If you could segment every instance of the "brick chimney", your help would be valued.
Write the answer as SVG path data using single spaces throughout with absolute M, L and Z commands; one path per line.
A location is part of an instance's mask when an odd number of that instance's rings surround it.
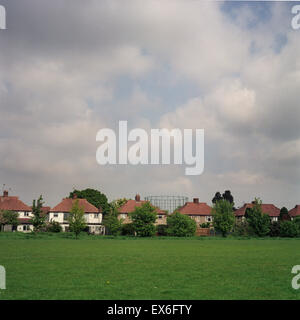
M 138 193 L 135 197 L 135 201 L 139 202 L 140 200 L 140 195 Z
M 3 197 L 8 197 L 8 192 L 9 191 L 5 190 L 3 192 Z
M 193 203 L 199 203 L 199 198 L 194 198 L 193 201 Z

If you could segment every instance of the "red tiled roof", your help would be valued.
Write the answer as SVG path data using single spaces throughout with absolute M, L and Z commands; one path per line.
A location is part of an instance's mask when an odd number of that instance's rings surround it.
M 299 216 L 300 214 L 300 205 L 296 205 L 294 208 L 289 211 L 289 215 L 292 217 Z
M 211 210 L 212 208 L 210 206 L 203 202 L 186 202 L 184 206 L 183 206 L 176 211 L 178 211 L 182 214 L 190 215 L 194 215 L 207 216 L 211 215 Z
M 83 207 L 85 213 L 97 213 L 101 212 L 101 211 L 91 204 L 85 199 L 78 199 L 64 198 L 60 203 L 50 210 L 50 212 L 70 212 L 73 204 L 77 199 L 79 202 L 79 206 L 82 207 Z
M 30 212 L 33 210 L 19 199 L 18 197 L 14 196 L 0 196 L 0 210 L 22 211 Z
M 278 217 L 280 214 L 280 209 L 275 206 L 276 205 L 270 204 L 262 204 L 262 212 L 265 214 L 267 214 L 271 217 Z M 246 203 L 240 208 L 235 211 L 235 216 L 244 216 L 247 208 L 251 208 L 255 205 L 252 203 Z
M 123 214 L 126 213 L 130 213 L 134 211 L 135 209 L 135 207 L 139 207 L 143 204 L 150 201 L 144 201 L 128 200 L 124 205 L 119 208 L 118 212 Z M 157 214 L 166 214 L 166 212 L 157 207 L 152 206 L 156 209 Z

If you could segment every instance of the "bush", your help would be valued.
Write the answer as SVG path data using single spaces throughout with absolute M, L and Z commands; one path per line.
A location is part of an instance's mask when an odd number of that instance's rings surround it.
M 53 221 L 50 222 L 50 223 L 46 225 L 46 232 L 50 232 L 57 233 L 62 232 L 62 228 L 59 222 Z
M 167 230 L 168 226 L 166 225 L 157 225 L 156 227 L 156 231 L 159 236 L 167 236 Z
M 238 236 L 247 236 L 251 235 L 251 230 L 250 230 L 248 222 L 245 220 L 239 220 L 235 222 L 233 229 L 233 235 Z
M 196 231 L 197 226 L 195 221 L 188 216 L 182 214 L 178 212 L 176 212 L 171 215 L 167 217 L 167 225 L 168 223 L 167 233 L 168 235 L 173 236 L 183 237 L 194 236 Z
M 282 221 L 280 225 L 280 236 L 283 237 L 297 237 L 299 233 L 299 228 L 298 224 L 293 221 Z
M 269 235 L 272 237 L 279 237 L 280 235 L 280 222 L 276 221 L 274 223 L 273 221 L 270 225 L 270 230 Z
M 127 236 L 131 236 L 135 235 L 135 231 L 134 227 L 132 223 L 127 223 L 129 224 L 123 224 L 121 228 L 121 234 Z
M 108 214 L 106 214 L 103 220 L 103 225 L 105 226 L 107 234 L 109 234 L 115 236 L 119 235 L 121 233 L 122 221 L 118 219 L 118 215 L 117 208 L 113 207 Z
M 206 223 L 204 223 L 200 224 L 200 228 L 209 228 L 210 227 L 210 223 L 208 222 Z

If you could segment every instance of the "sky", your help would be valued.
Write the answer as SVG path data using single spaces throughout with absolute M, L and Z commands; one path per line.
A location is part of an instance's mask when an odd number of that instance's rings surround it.
M 184 195 L 210 204 L 216 191 L 231 190 L 237 207 L 258 197 L 264 202 L 290 209 L 300 202 L 300 118 L 299 99 L 300 77 L 300 31 L 291 28 L 291 6 L 297 3 L 276 2 L 167 1 L 25 0 L 0 0 L 0 4 L 5 6 L 7 14 L 7 30 L 0 30 L 0 184 L 29 204 L 42 193 L 46 205 L 54 206 L 74 189 L 95 188 L 106 194 L 110 200 L 124 197 L 133 198 L 137 192 L 143 197 L 151 195 Z M 96 151 L 99 146 L 95 134 L 102 128 L 116 129 L 120 120 L 127 120 L 129 128 L 142 128 L 148 131 L 153 128 L 205 129 L 205 165 L 203 174 L 196 176 L 185 176 L 184 165 L 116 165 L 100 166 L 96 161 Z

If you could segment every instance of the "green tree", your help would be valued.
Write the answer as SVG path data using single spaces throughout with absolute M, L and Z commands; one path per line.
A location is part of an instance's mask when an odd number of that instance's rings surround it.
M 16 228 L 19 223 L 18 217 L 18 213 L 14 211 L 6 210 L 2 210 L 0 214 L 0 224 L 5 225 L 11 225 Z
M 110 208 L 117 209 L 118 209 L 125 204 L 128 200 L 127 198 L 122 198 L 114 200 L 109 204 L 110 206 Z
M 226 236 L 232 229 L 234 225 L 235 219 L 234 213 L 233 210 L 233 203 L 229 202 L 228 200 L 222 199 L 223 200 L 216 201 L 216 202 L 213 206 L 212 210 L 213 222 L 214 229 L 222 234 L 223 237 L 227 237 Z
M 194 236 L 196 231 L 197 225 L 195 221 L 188 216 L 184 215 L 177 211 L 174 212 L 174 213 L 167 217 L 167 234 L 171 236 L 184 237 Z
M 282 221 L 290 220 L 288 209 L 286 207 L 282 207 L 280 211 L 279 220 Z
M 38 232 L 45 224 L 45 220 L 46 218 L 43 214 L 42 207 L 44 202 L 43 201 L 42 195 L 41 194 L 37 201 L 35 200 L 33 200 L 32 211 L 33 217 L 32 217 L 30 222 L 31 222 L 34 228 L 34 232 Z
M 76 200 L 75 200 L 73 204 L 68 218 L 69 226 L 71 232 L 74 232 L 76 238 L 78 238 L 78 236 L 82 230 L 83 231 L 87 226 L 84 217 L 84 208 L 81 207 L 80 208 L 78 199 Z
M 100 191 L 95 189 L 87 188 L 88 189 L 80 190 L 75 190 L 69 194 L 69 198 L 74 198 L 74 195 L 77 195 L 77 198 L 85 199 L 94 206 L 99 209 L 101 208 L 104 215 L 110 212 L 110 207 L 108 203 L 108 200 L 105 194 L 101 193 Z
M 109 214 L 105 215 L 103 221 L 104 226 L 105 226 L 109 233 L 110 234 L 115 236 L 120 234 L 121 232 L 122 223 L 122 219 L 118 219 L 118 213 L 117 208 L 116 206 L 112 206 Z
M 153 236 L 155 233 L 155 227 L 154 222 L 155 224 L 157 216 L 156 209 L 148 202 L 144 202 L 140 207 L 136 207 L 134 211 L 130 214 L 132 220 L 132 224 L 137 235 L 138 236 L 142 237 Z
M 253 231 L 254 234 L 260 237 L 266 236 L 270 231 L 270 222 L 271 224 L 270 218 L 267 214 L 263 214 L 261 205 L 262 203 L 260 199 L 256 198 L 255 197 L 255 201 L 253 203 L 253 207 L 251 208 L 247 208 L 245 216 L 248 222 L 250 227 Z

